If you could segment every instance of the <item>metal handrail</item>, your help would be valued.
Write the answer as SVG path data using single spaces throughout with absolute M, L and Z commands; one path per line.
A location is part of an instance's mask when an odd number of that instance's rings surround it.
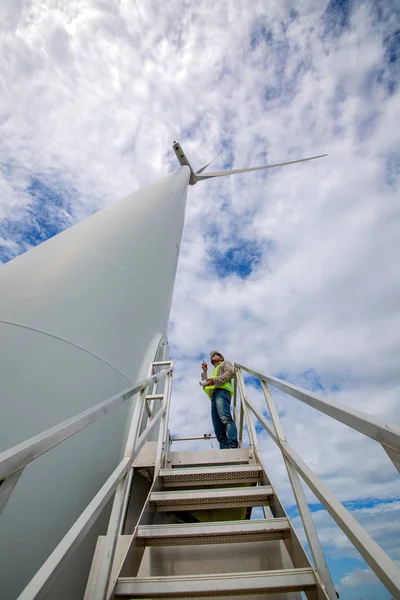
M 400 427 L 395 424 L 382 422 L 366 413 L 362 412 L 339 403 L 332 403 L 308 391 L 271 376 L 261 374 L 240 364 L 234 365 L 261 380 L 285 392 L 321 412 L 380 443 L 386 448 L 390 449 L 396 453 L 400 453 Z M 394 463 L 397 469 L 400 470 L 398 465 Z
M 87 413 L 96 410 L 120 399 L 120 401 L 112 405 L 106 412 L 110 410 L 138 392 L 143 392 L 135 410 L 134 417 L 137 421 L 132 450 L 128 456 L 124 456 L 107 480 L 80 516 L 75 522 L 19 596 L 18 600 L 38 600 L 46 597 L 55 580 L 65 564 L 84 538 L 120 484 L 124 482 L 137 456 L 154 428 L 166 415 L 168 408 L 168 402 L 164 401 L 162 408 L 148 421 L 143 432 L 138 435 L 144 412 L 145 398 L 144 390 L 148 387 L 172 372 L 174 364 L 170 362 L 169 368 L 149 377 L 132 387 L 84 412 L 77 416 L 81 429 L 90 423 L 81 424 L 81 419 L 87 417 Z M 115 525 L 115 536 L 117 535 L 120 521 L 122 517 L 122 511 Z M 111 561 L 115 550 L 115 545 L 113 542 L 111 551 Z M 106 413 L 103 413 L 93 417 L 91 422 Z M 170 393 L 170 381 L 167 377 L 167 386 Z M 71 420 L 62 423 L 56 427 L 60 428 Z M 65 439 L 77 432 L 73 430 Z M 41 435 L 53 431 L 49 430 Z M 106 557 L 107 561 L 110 557 Z
M 383 550 L 344 507 L 334 495 L 288 444 L 273 400 L 268 387 L 268 382 L 322 412 L 374 439 L 384 445 L 389 443 L 395 460 L 397 460 L 397 443 L 400 438 L 396 425 L 381 423 L 368 415 L 341 405 L 336 406 L 307 391 L 270 376 L 260 374 L 239 364 L 235 364 L 235 373 L 239 382 L 243 382 L 242 369 L 261 380 L 261 385 L 273 425 L 250 402 L 244 390 L 244 384 L 239 386 L 241 390 L 241 400 L 252 412 L 280 449 L 288 472 L 290 481 L 313 557 L 316 564 L 316 570 L 328 591 L 331 586 L 330 576 L 326 569 L 321 545 L 302 489 L 296 479 L 299 475 L 309 487 L 389 591 L 397 598 L 400 593 L 400 570 Z M 385 444 L 381 441 L 384 433 Z M 335 597 L 330 592 L 329 597 Z
M 58 575 L 69 558 L 82 541 L 103 509 L 130 468 L 143 445 L 151 430 L 165 412 L 165 407 L 157 413 L 157 414 L 137 441 L 134 452 L 131 457 L 124 457 L 90 503 L 57 546 L 36 574 L 24 589 L 17 600 L 44 600 Z
M 171 367 L 143 380 L 137 384 L 128 388 L 106 400 L 100 402 L 92 407 L 29 439 L 5 451 L 0 454 L 0 514 L 3 509 L 24 468 L 27 464 L 83 429 L 144 389 L 169 373 L 173 367 Z

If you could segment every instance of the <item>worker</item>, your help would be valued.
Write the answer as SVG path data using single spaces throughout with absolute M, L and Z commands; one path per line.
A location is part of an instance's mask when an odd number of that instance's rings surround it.
M 211 400 L 211 416 L 216 437 L 220 445 L 220 449 L 237 448 L 238 446 L 237 429 L 232 417 L 230 407 L 231 397 L 233 393 L 233 388 L 231 382 L 234 375 L 234 368 L 231 362 L 227 361 L 220 352 L 213 350 L 210 354 L 210 358 L 213 368 L 210 379 L 208 376 L 208 366 L 206 362 L 202 361 L 202 372 L 201 376 L 202 380 L 205 384 L 204 390 Z

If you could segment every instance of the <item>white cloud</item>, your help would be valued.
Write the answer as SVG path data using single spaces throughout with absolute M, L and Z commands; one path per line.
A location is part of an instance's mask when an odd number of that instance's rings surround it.
M 341 579 L 341 585 L 346 588 L 356 588 L 360 586 L 367 585 L 375 585 L 379 584 L 379 581 L 371 570 L 367 569 L 360 569 L 358 568 L 353 571 Z

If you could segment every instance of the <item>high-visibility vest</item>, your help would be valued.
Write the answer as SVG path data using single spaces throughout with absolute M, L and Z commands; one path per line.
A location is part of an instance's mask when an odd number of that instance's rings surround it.
M 233 393 L 233 387 L 230 381 L 223 384 L 224 385 L 212 386 L 207 386 L 203 388 L 205 392 L 210 398 L 211 400 L 212 392 L 216 389 L 224 389 L 228 390 L 232 395 Z M 223 363 L 219 363 L 213 370 L 211 374 L 210 378 L 214 379 L 217 378 L 219 369 L 220 367 Z

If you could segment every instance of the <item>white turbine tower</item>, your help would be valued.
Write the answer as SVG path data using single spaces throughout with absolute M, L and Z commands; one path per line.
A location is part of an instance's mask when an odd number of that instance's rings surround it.
M 265 166 L 202 174 L 208 165 L 194 172 L 179 144 L 175 142 L 173 148 L 181 166 L 178 170 L 156 183 L 131 195 L 0 267 L 0 386 L 1 392 L 0 453 L 115 394 L 147 376 L 148 366 L 157 354 L 166 353 L 166 334 L 184 221 L 187 186 L 211 178 L 287 165 L 314 159 L 320 156 Z M 0 595 L 3 600 L 14 600 L 92 498 L 116 465 L 124 446 L 133 405 L 125 404 L 27 466 L 0 517 Z M 107 514 L 103 514 L 59 577 L 51 593 L 51 598 L 64 599 L 79 598 L 88 572 L 95 542 L 106 521 Z M 0 470 L 0 510 L 2 493 L 6 496 Z

